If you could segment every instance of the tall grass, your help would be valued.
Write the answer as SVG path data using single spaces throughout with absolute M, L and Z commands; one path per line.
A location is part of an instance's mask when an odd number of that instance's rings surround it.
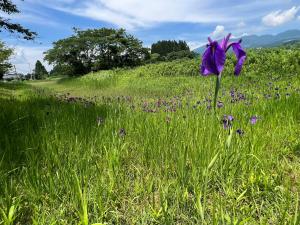
M 107 71 L 82 78 L 9 85 L 0 84 L 1 95 L 0 100 L 0 224 L 108 224 L 299 224 L 299 148 L 300 120 L 299 75 L 289 76 L 243 74 L 240 78 L 224 77 L 219 99 L 225 106 L 217 110 L 219 118 L 229 114 L 234 116 L 232 141 L 229 147 L 226 143 L 228 132 L 209 109 L 214 79 L 209 78 L 176 76 L 172 77 L 133 75 L 144 67 L 131 70 Z M 234 89 L 236 95 L 243 94 L 246 98 L 232 99 L 230 91 Z M 255 114 L 259 119 L 253 126 L 249 120 Z M 244 135 L 237 134 L 237 129 L 243 129 Z M 74 96 L 85 96 L 85 98 L 73 100 Z

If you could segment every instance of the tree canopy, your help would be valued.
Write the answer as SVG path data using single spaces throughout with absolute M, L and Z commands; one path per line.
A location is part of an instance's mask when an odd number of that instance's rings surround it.
M 38 60 L 37 61 L 35 65 L 34 73 L 35 79 L 39 80 L 45 78 L 48 74 L 47 70 L 46 69 L 42 63 Z
M 25 28 L 21 25 L 20 24 L 11 22 L 11 21 L 12 20 L 1 17 L 0 18 L 0 27 L 3 31 L 3 29 L 11 33 L 16 33 L 21 34 L 24 39 L 29 40 L 33 40 L 36 36 L 37 35 L 36 33 L 29 30 L 30 29 Z M 20 12 L 15 4 L 10 0 L 0 0 L 0 11 L 10 15 L 11 14 L 15 14 L 20 13 Z
M 174 41 L 168 40 L 161 40 L 163 41 L 159 41 L 156 43 L 152 44 L 151 49 L 151 54 L 157 53 L 158 54 L 161 56 L 167 56 L 169 53 L 183 51 L 190 51 L 190 49 L 186 42 L 181 40 L 177 42 L 178 41 L 172 40 Z
M 13 53 L 13 49 L 6 47 L 4 43 L 0 41 L 0 80 L 2 79 L 5 73 L 9 71 L 12 67 L 12 65 L 8 62 L 9 58 Z
M 69 68 L 67 72 L 76 75 L 81 75 L 93 71 L 118 67 L 128 67 L 140 65 L 147 59 L 149 58 L 149 54 L 148 49 L 144 48 L 141 41 L 129 34 L 123 29 L 112 29 L 103 28 L 99 29 L 94 29 L 82 30 L 74 29 L 74 33 L 71 37 L 63 39 L 53 43 L 54 47 L 45 53 L 45 58 L 49 63 L 60 67 Z
M 196 56 L 194 52 L 190 51 L 190 49 L 186 42 L 181 40 L 180 41 L 170 40 L 162 40 L 152 44 L 151 49 L 151 62 L 164 61 L 170 61 L 183 58 L 193 58 Z

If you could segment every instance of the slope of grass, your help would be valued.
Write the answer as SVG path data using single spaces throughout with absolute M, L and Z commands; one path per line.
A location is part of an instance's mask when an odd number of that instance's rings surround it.
M 230 76 L 225 71 L 217 116 L 211 111 L 211 106 L 215 77 L 186 76 L 179 74 L 172 76 L 155 75 L 156 71 L 168 64 L 158 64 L 127 70 L 104 71 L 79 78 L 61 79 L 13 84 L 0 84 L 0 108 L 0 223 L 7 224 L 89 224 L 97 223 L 108 224 L 299 224 L 299 215 L 300 97 L 300 82 L 298 74 L 258 73 L 253 70 L 247 71 L 239 77 Z M 231 144 L 227 145 L 229 129 L 223 129 L 223 115 L 233 115 Z M 249 123 L 252 116 L 258 116 L 257 124 Z M 184 67 L 186 62 L 182 62 L 179 66 Z

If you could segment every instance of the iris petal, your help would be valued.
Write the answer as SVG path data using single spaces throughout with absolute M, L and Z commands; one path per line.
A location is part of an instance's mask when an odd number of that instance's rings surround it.
M 211 72 L 210 71 L 206 69 L 204 65 L 201 65 L 201 72 L 203 76 L 206 76 L 211 74 Z
M 216 67 L 218 72 L 217 75 L 218 75 L 223 71 L 226 58 L 226 54 L 224 50 L 222 48 L 218 43 L 216 43 L 216 47 L 214 55 Z
M 223 70 L 226 58 L 226 56 L 225 52 L 220 45 L 216 42 L 212 42 L 205 51 L 202 58 L 201 73 L 205 76 L 209 75 L 210 74 L 214 74 L 219 75 L 222 71 Z
M 232 43 L 231 45 L 234 52 L 236 56 L 237 60 L 237 65 L 236 63 L 234 74 L 238 76 L 240 73 L 245 60 L 246 60 L 246 53 L 242 48 L 240 44 L 240 42 L 236 42 L 238 43 Z
M 225 37 L 224 38 L 221 42 L 221 46 L 225 52 L 227 49 L 228 43 L 231 36 L 231 33 L 230 33 Z
M 205 76 L 216 72 L 215 70 L 214 61 L 212 55 L 212 47 L 210 44 L 207 49 L 205 51 L 202 57 L 201 73 Z

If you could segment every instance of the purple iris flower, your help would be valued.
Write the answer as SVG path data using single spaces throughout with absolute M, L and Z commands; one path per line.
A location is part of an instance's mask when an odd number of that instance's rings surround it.
M 201 71 L 202 75 L 206 76 L 211 74 L 220 75 L 224 68 L 225 63 L 226 59 L 226 53 L 232 46 L 232 49 L 235 55 L 236 55 L 237 61 L 235 68 L 234 74 L 239 75 L 241 71 L 243 65 L 246 58 L 246 52 L 242 49 L 241 44 L 241 40 L 229 44 L 229 40 L 232 34 L 228 34 L 227 37 L 224 38 L 220 44 L 216 41 L 214 41 L 210 38 L 208 38 L 209 43 L 207 46 L 207 48 L 204 53 L 202 59 Z

